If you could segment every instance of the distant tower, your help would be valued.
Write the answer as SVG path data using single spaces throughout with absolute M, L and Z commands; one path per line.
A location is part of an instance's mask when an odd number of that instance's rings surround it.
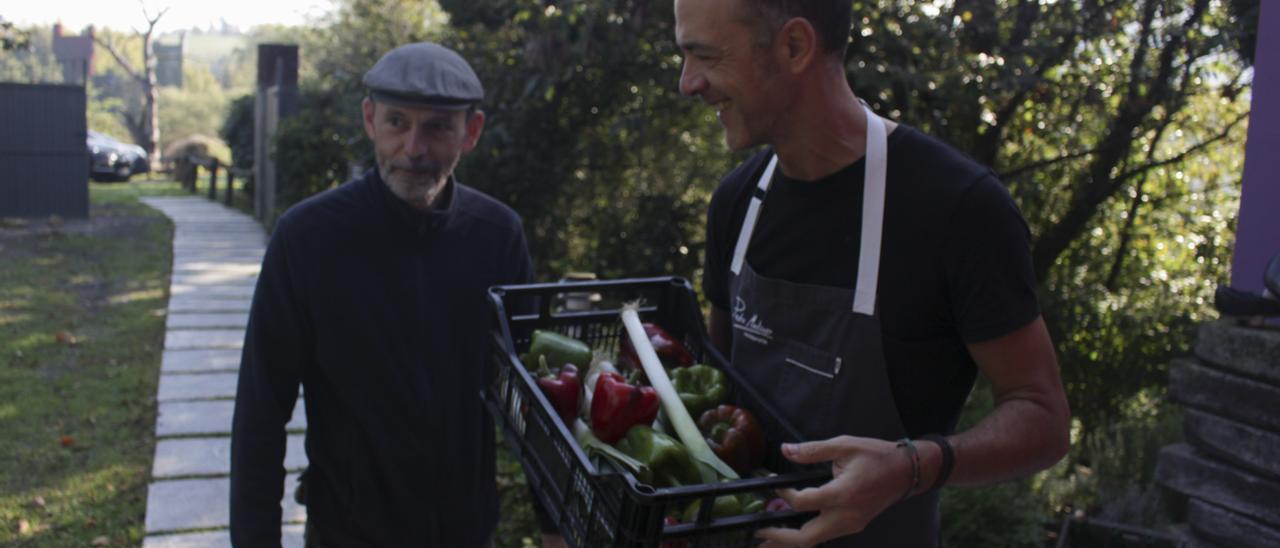
M 179 35 L 179 40 L 177 44 L 162 44 L 158 42 L 153 44 L 153 51 L 156 57 L 156 72 L 157 84 L 161 86 L 169 86 L 181 88 L 183 84 L 183 51 L 185 39 L 185 32 Z
M 94 31 L 93 26 L 87 27 L 82 35 L 76 36 L 63 35 L 63 25 L 59 22 L 53 26 L 53 50 L 55 57 L 62 69 L 64 83 L 84 85 L 93 74 L 94 39 Z

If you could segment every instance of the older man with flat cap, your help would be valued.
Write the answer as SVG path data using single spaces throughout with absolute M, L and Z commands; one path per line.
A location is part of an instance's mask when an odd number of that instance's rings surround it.
M 384 55 L 363 78 L 369 92 L 362 105 L 364 127 L 374 146 L 377 166 L 361 177 L 299 203 L 281 216 L 271 237 L 254 295 L 241 363 L 232 435 L 231 532 L 235 546 L 280 545 L 286 428 L 302 385 L 308 426 L 305 443 L 309 465 L 304 480 L 308 546 L 490 546 L 498 512 L 492 424 L 479 399 L 488 347 L 485 291 L 490 285 L 527 282 L 532 279 L 532 267 L 519 217 L 508 207 L 456 181 L 452 174 L 461 155 L 475 148 L 486 118 L 477 107 L 485 92 L 471 67 L 457 53 L 434 43 L 402 45 Z

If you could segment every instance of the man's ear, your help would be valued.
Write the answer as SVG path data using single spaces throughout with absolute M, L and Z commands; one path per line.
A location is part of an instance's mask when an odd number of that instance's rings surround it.
M 803 18 L 796 17 L 787 21 L 781 28 L 778 34 L 779 39 L 776 45 L 781 64 L 792 74 L 798 74 L 804 72 L 814 63 L 821 53 L 819 38 L 816 31 L 810 22 Z
M 478 109 L 468 115 L 466 121 L 466 136 L 462 151 L 468 152 L 474 149 L 483 131 L 485 120 L 485 115 L 483 111 Z
M 361 106 L 363 122 L 368 138 L 373 139 L 375 135 L 374 117 L 375 113 L 375 107 L 373 101 L 367 97 L 363 99 Z

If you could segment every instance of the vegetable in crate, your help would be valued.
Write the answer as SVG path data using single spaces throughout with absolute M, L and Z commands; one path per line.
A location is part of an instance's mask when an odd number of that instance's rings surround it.
M 660 360 L 666 368 L 672 368 L 685 367 L 693 364 L 693 358 L 681 342 L 677 340 L 661 327 L 652 323 L 642 323 L 643 328 Z M 641 366 L 634 347 L 628 337 L 623 337 L 618 359 L 619 364 L 638 369 Z
M 738 474 L 712 451 L 674 388 L 639 319 L 637 303 L 623 305 L 620 314 L 627 336 L 636 349 L 639 362 L 646 376 L 658 395 L 667 421 L 691 454 L 700 464 L 700 472 L 706 482 L 715 481 L 717 475 L 721 478 L 738 479 Z
M 671 540 L 659 544 L 659 548 L 687 548 L 687 542 L 683 540 Z M 668 515 L 664 517 L 663 523 L 664 527 L 673 525 L 677 525 L 681 523 L 676 517 Z
M 616 445 L 619 450 L 642 463 L 644 468 L 637 478 L 641 482 L 657 487 L 667 487 L 696 484 L 701 482 L 701 475 L 697 463 L 677 440 L 646 425 L 636 425 L 629 429 L 626 434 Z
M 562 367 L 555 369 L 550 368 L 545 355 L 538 355 L 539 367 L 537 375 L 537 384 L 550 401 L 557 414 L 561 417 L 567 426 L 571 426 L 576 416 L 582 385 L 578 372 L 578 368 L 572 363 L 566 363 Z
M 597 437 L 607 443 L 617 442 L 635 425 L 650 425 L 656 417 L 659 405 L 658 395 L 652 387 L 628 384 L 618 373 L 601 373 L 597 379 L 591 403 L 591 428 Z
M 751 496 L 732 494 L 726 494 L 726 496 L 716 497 L 716 501 L 712 505 L 712 517 L 724 517 L 741 515 L 741 513 L 752 513 L 759 512 L 758 508 L 750 512 L 745 511 L 745 504 L 753 501 L 743 501 Z M 685 513 L 681 517 L 681 521 L 687 524 L 698 521 L 698 511 L 704 501 L 692 501 L 685 509 Z M 764 507 L 764 503 L 760 503 L 760 508 Z
M 747 475 L 762 464 L 765 456 L 766 446 L 763 434 L 758 422 L 748 410 L 730 404 L 722 404 L 703 413 L 698 420 L 699 430 L 706 436 L 707 442 L 715 454 L 740 474 Z
M 671 381 L 680 399 L 692 417 L 699 417 L 706 411 L 712 409 L 726 400 L 728 393 L 726 375 L 717 368 L 707 365 L 699 364 L 673 370 L 671 376 Z
M 579 367 L 585 367 L 591 364 L 592 358 L 592 351 L 587 344 L 579 340 L 552 331 L 542 330 L 535 330 L 532 334 L 530 347 L 527 355 L 532 362 L 526 361 L 526 366 L 532 365 L 537 362 L 539 356 L 544 356 L 549 366 L 553 368 L 560 368 L 567 364 L 573 364 Z

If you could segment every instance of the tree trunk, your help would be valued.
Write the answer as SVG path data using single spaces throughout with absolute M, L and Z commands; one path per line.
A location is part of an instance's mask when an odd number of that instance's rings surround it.
M 130 62 L 109 42 L 94 38 L 96 43 L 106 49 L 123 69 L 143 87 L 143 111 L 136 120 L 132 118 L 126 113 L 121 113 L 136 142 L 147 152 L 151 172 L 159 171 L 160 166 L 158 155 L 158 146 L 160 135 L 158 120 L 158 99 L 159 91 L 156 79 L 156 60 L 152 50 L 152 36 L 157 23 L 169 8 L 162 10 L 152 18 L 144 8 L 143 13 L 148 22 L 147 31 L 137 33 L 142 38 L 143 66 L 141 72 L 135 70 Z
M 152 51 L 151 38 L 154 23 L 144 36 L 143 46 L 144 66 L 144 79 L 143 84 L 145 96 L 144 109 L 144 126 L 146 133 L 146 138 L 142 146 L 146 150 L 152 173 L 159 171 L 160 167 L 158 145 L 160 138 L 160 131 L 158 121 L 158 97 L 159 91 L 156 79 L 156 59 Z

